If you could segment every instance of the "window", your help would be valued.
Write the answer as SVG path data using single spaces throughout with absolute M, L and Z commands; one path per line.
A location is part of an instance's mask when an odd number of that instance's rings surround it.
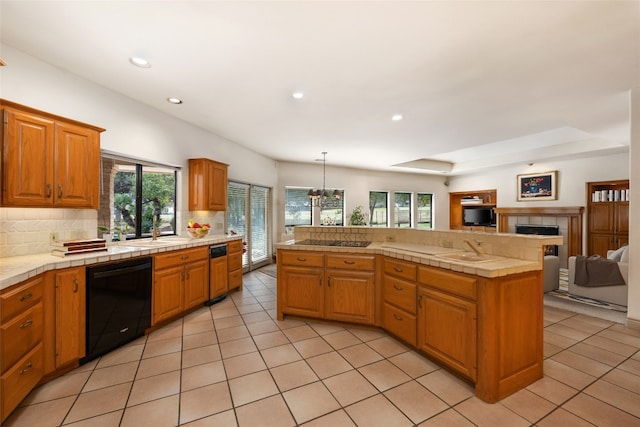
M 326 205 L 320 208 L 320 220 L 322 225 L 340 226 L 344 226 L 344 211 L 343 207 L 344 203 L 344 191 L 337 190 L 340 195 L 339 199 L 330 198 Z
M 370 191 L 369 200 L 370 224 L 371 227 L 388 227 L 388 192 Z
M 174 235 L 176 228 L 176 176 L 178 168 L 173 166 L 165 166 L 123 157 L 113 153 L 103 152 L 101 157 L 102 175 L 100 208 L 98 212 L 98 226 L 113 231 L 116 239 L 151 237 L 154 215 L 158 218 L 156 226 L 161 235 Z
M 432 208 L 433 194 L 429 193 L 417 193 L 417 229 L 432 229 Z
M 300 225 L 312 225 L 312 206 L 308 194 L 309 188 L 285 188 L 285 232 L 292 233 L 295 226 Z
M 410 228 L 412 225 L 412 194 L 404 192 L 394 192 L 395 199 L 394 220 L 394 226 L 401 228 Z

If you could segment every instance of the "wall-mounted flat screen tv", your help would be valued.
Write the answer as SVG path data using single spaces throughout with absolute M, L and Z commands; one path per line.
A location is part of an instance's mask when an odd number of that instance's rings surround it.
M 463 224 L 467 226 L 495 226 L 495 218 L 493 210 L 491 207 L 463 207 Z

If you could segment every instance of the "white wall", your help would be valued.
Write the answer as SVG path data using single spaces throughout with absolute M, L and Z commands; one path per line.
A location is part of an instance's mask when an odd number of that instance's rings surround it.
M 411 174 L 404 174 L 336 167 L 326 165 L 326 189 L 343 189 L 345 193 L 345 215 L 349 214 L 358 205 L 365 207 L 364 211 L 368 213 L 369 199 L 369 191 L 386 191 L 390 193 L 398 191 L 415 193 L 420 192 L 433 193 L 435 210 L 434 215 L 434 227 L 438 229 L 449 229 L 448 197 L 449 187 L 444 185 L 445 177 L 437 175 Z M 288 186 L 316 188 L 321 188 L 323 183 L 323 173 L 322 164 L 304 164 L 284 162 L 278 162 L 278 197 L 274 200 L 277 207 L 278 225 L 278 233 L 282 233 L 284 229 L 284 189 Z
M 179 194 L 177 220 L 178 228 L 182 229 L 189 217 L 203 213 L 188 213 L 188 190 L 187 173 L 188 157 L 207 157 L 229 164 L 229 179 L 275 188 L 277 180 L 276 162 L 230 141 L 135 101 L 123 95 L 59 69 L 6 45 L 0 45 L 3 58 L 8 65 L 0 69 L 0 97 L 41 110 L 107 129 L 101 135 L 101 148 L 137 158 L 180 166 L 184 168 L 179 176 Z M 213 216 L 215 222 L 224 222 L 224 214 L 220 213 Z
M 640 229 L 636 220 L 640 212 L 640 168 L 636 167 L 631 169 L 630 184 L 630 232 L 629 236 L 630 246 L 629 284 L 628 311 L 629 325 L 634 327 L 640 329 L 640 268 L 636 267 L 640 264 L 640 251 L 638 248 L 638 242 L 640 242 Z M 630 94 L 631 128 L 631 137 L 630 164 L 640 165 L 640 87 L 633 89 Z
M 450 191 L 463 191 L 493 189 L 497 189 L 497 207 L 540 207 L 581 206 L 586 207 L 586 182 L 625 179 L 629 179 L 629 154 L 616 154 L 602 157 L 557 161 L 535 164 L 529 167 L 527 164 L 507 166 L 484 171 L 480 174 L 458 176 L 450 178 Z M 558 171 L 557 183 L 558 199 L 553 201 L 517 202 L 517 175 L 550 171 Z

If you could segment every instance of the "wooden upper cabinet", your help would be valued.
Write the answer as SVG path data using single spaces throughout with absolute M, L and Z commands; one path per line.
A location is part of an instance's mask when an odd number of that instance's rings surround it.
M 228 165 L 212 160 L 204 158 L 189 159 L 189 210 L 225 211 L 227 204 L 227 173 Z
M 614 181 L 591 182 L 587 183 L 587 205 L 588 255 L 596 254 L 606 257 L 608 250 L 617 249 L 621 246 L 628 243 L 629 225 L 629 203 L 628 198 L 629 180 L 618 180 Z
M 7 101 L 0 100 L 3 115 L 2 146 L 2 206 L 27 207 L 99 208 L 99 194 L 100 134 L 104 129 L 56 116 Z

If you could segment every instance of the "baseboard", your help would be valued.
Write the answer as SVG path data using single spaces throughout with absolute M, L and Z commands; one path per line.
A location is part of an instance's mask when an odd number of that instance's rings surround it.
M 631 329 L 633 329 L 640 330 L 640 320 L 628 318 L 626 320 L 626 326 Z

